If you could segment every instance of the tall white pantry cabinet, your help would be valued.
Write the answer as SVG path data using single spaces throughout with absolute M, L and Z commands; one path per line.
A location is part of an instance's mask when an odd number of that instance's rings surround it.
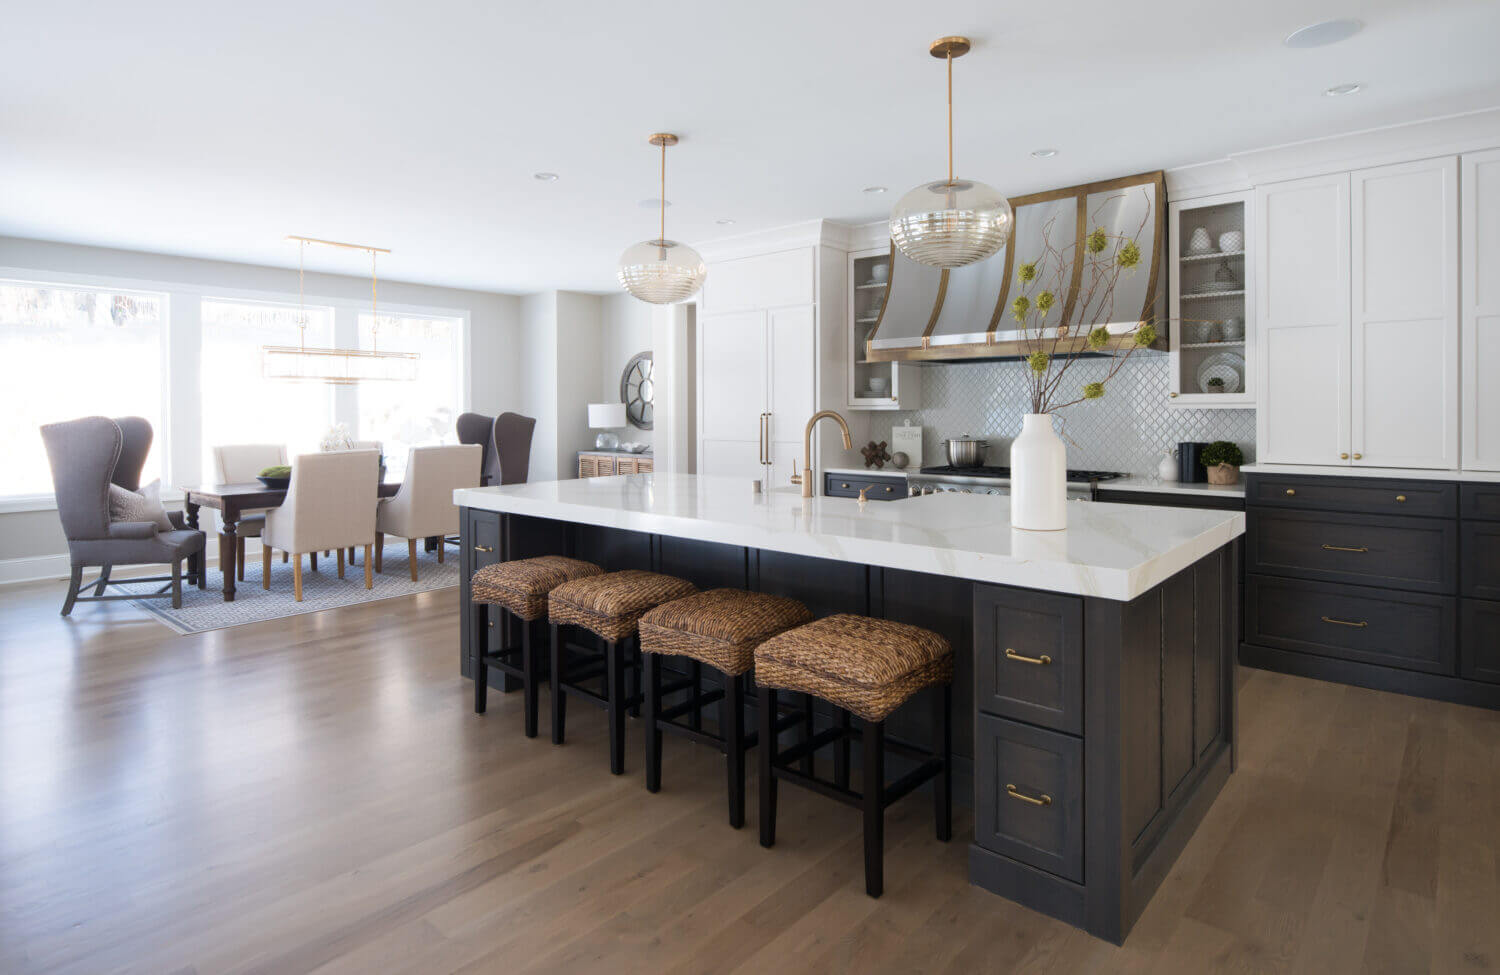
M 840 345 L 847 252 L 818 242 L 710 263 L 697 317 L 698 399 L 698 473 L 763 479 L 767 489 L 787 485 L 795 464 L 800 472 L 803 461 L 803 432 L 810 417 L 820 409 L 842 407 L 846 402 Z M 818 437 L 826 442 L 833 428 L 825 424 Z
M 1475 328 L 1460 329 L 1460 158 L 1449 156 L 1259 186 L 1256 191 L 1258 278 L 1258 463 L 1455 470 L 1478 460 L 1470 450 L 1461 451 L 1460 430 L 1472 430 L 1479 405 L 1460 385 L 1460 340 Z M 1464 192 L 1463 219 L 1489 225 L 1476 232 L 1499 240 L 1494 215 L 1477 213 L 1472 194 Z M 1466 258 L 1463 276 L 1466 291 L 1478 280 Z M 1465 349 L 1466 370 L 1487 368 Z M 1500 166 L 1482 175 L 1500 186 Z M 1500 369 L 1500 354 L 1490 350 L 1491 370 Z

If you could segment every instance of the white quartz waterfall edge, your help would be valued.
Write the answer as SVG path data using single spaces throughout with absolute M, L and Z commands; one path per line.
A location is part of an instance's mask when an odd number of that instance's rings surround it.
M 1245 519 L 1243 512 L 1069 501 L 1068 530 L 1044 534 L 1012 529 L 1009 498 L 948 493 L 861 505 L 854 499 L 819 497 L 802 500 L 795 490 L 781 489 L 754 495 L 750 479 L 657 473 L 456 490 L 454 503 L 469 507 L 978 581 L 1129 601 L 1243 534 Z
M 393 545 L 388 537 L 382 572 L 373 576 L 373 589 L 365 590 L 363 565 L 347 567 L 344 580 L 337 577 L 337 556 L 319 557 L 318 572 L 311 572 L 304 561 L 304 601 L 294 601 L 291 565 L 282 563 L 278 552 L 272 560 L 272 590 L 262 589 L 260 557 L 247 560 L 245 581 L 237 583 L 235 601 L 224 603 L 221 588 L 222 578 L 216 569 L 209 570 L 208 589 L 201 590 L 184 582 L 182 610 L 173 610 L 170 600 L 143 600 L 131 602 L 181 635 L 313 613 L 336 608 L 459 586 L 459 551 L 450 545 L 441 566 L 435 553 L 418 552 L 418 582 L 411 582 L 405 540 L 396 538 Z M 123 593 L 153 592 L 160 584 L 124 584 L 113 591 Z

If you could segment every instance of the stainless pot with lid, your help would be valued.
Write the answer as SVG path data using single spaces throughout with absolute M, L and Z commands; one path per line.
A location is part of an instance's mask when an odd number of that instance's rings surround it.
M 988 446 L 988 441 L 971 437 L 966 434 L 960 437 L 943 440 L 949 464 L 955 467 L 975 467 L 982 466 L 984 449 Z

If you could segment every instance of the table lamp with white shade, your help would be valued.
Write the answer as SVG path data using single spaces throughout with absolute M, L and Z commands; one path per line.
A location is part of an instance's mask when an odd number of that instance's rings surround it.
M 625 403 L 589 403 L 588 408 L 588 418 L 590 428 L 607 431 L 599 434 L 596 439 L 596 448 L 603 450 L 614 450 L 619 448 L 618 438 L 610 430 L 624 428 L 627 423 Z

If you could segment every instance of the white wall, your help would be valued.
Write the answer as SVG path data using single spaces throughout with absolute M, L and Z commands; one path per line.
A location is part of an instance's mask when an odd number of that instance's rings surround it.
M 519 370 L 517 385 L 520 402 L 515 411 L 536 419 L 530 461 L 529 480 L 556 480 L 558 471 L 556 402 L 557 398 L 557 292 L 545 292 L 523 297 L 520 302 L 520 334 L 518 338 L 516 360 Z
M 644 351 L 653 351 L 653 324 L 656 307 L 626 293 L 601 298 L 600 357 L 600 383 L 595 402 L 620 402 L 620 382 L 623 371 L 633 356 Z M 649 444 L 655 444 L 655 431 L 628 426 L 616 433 L 622 441 L 634 441 Z
M 0 236 L 0 276 L 133 287 L 169 292 L 171 354 L 176 360 L 197 358 L 199 298 L 204 295 L 259 297 L 283 300 L 297 293 L 296 272 L 285 269 Z M 524 411 L 520 391 L 521 364 L 515 355 L 521 332 L 521 299 L 515 296 L 380 280 L 381 307 L 409 307 L 468 314 L 469 322 L 469 409 L 493 415 L 506 410 Z M 55 511 L 0 513 L 0 581 L 66 574 L 66 561 L 55 567 L 66 546 Z M 168 443 L 170 468 L 181 483 L 201 480 L 201 457 L 193 431 L 201 391 L 196 376 L 176 376 L 170 402 L 176 420 L 176 443 Z M 309 301 L 365 302 L 371 285 L 367 277 L 309 273 L 304 286 Z M 388 259 L 385 266 L 399 274 L 399 253 Z
M 577 477 L 576 451 L 593 447 L 597 433 L 588 426 L 587 403 L 598 402 L 601 379 L 601 312 L 604 299 L 599 296 L 572 292 L 557 292 L 557 316 L 556 397 L 554 407 L 557 423 L 557 478 Z

